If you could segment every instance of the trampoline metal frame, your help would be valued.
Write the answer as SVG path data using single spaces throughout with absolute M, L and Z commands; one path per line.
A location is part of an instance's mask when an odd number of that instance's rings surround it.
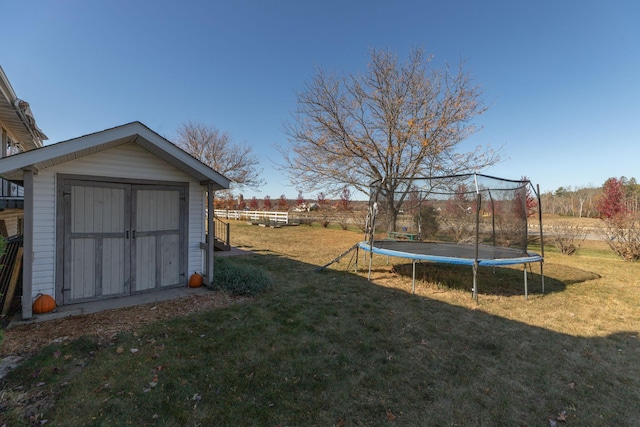
M 480 245 L 476 246 L 476 259 L 450 256 L 433 255 L 415 252 L 409 252 L 391 249 L 382 247 L 383 245 L 376 246 L 376 241 L 371 244 L 370 242 L 362 241 L 357 246 L 370 254 L 369 261 L 369 274 L 368 279 L 371 280 L 371 275 L 373 254 L 383 255 L 391 257 L 410 259 L 412 262 L 412 291 L 415 295 L 415 266 L 417 262 L 424 261 L 457 265 L 473 266 L 473 298 L 478 301 L 477 270 L 479 266 L 497 267 L 521 264 L 524 264 L 524 282 L 525 298 L 528 299 L 527 265 L 537 262 L 540 263 L 541 271 L 541 279 L 542 293 L 544 291 L 543 257 L 538 254 L 528 252 L 522 256 L 503 258 L 479 258 L 480 248 L 490 248 L 495 249 L 495 247 L 484 245 Z M 384 241 L 379 243 L 394 246 L 395 241 Z M 456 246 L 452 244 L 440 243 L 428 243 L 431 245 L 444 245 Z M 411 244 L 417 248 L 424 243 L 416 242 Z

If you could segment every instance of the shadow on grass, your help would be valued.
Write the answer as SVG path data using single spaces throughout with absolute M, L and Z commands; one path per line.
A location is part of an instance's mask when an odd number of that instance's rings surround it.
M 378 425 L 528 425 L 549 425 L 549 419 L 569 425 L 633 425 L 640 417 L 640 348 L 636 331 L 623 331 L 601 338 L 577 337 L 369 283 L 361 276 L 333 270 L 311 273 L 317 267 L 274 255 L 253 255 L 238 258 L 237 262 L 265 268 L 277 279 L 273 289 L 250 302 L 161 323 L 118 337 L 116 346 L 92 349 L 92 358 L 81 375 L 70 381 L 57 364 L 67 362 L 64 347 L 20 369 L 7 386 L 54 388 L 58 399 L 45 415 L 51 423 L 110 425 Z M 51 373 L 46 382 L 31 373 L 36 370 Z
M 430 263 L 425 262 L 416 264 L 416 280 L 441 288 L 469 291 L 473 285 L 473 272 L 470 266 Z M 507 296 L 524 295 L 524 275 L 523 266 L 513 268 L 499 267 L 479 267 L 477 274 L 478 289 L 480 294 Z M 575 268 L 556 264 L 544 264 L 544 275 L 545 293 L 563 292 L 567 285 L 581 283 L 599 278 L 599 274 Z M 539 264 L 535 263 L 527 270 L 528 294 L 541 294 L 542 286 Z M 393 264 L 392 272 L 411 280 L 413 273 L 413 265 L 409 263 Z

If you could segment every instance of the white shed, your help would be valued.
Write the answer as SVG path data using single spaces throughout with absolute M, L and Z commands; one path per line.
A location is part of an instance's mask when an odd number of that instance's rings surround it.
M 204 264 L 206 277 L 213 271 L 213 235 L 206 236 L 206 230 L 213 232 L 213 218 L 208 218 L 209 228 L 205 227 L 207 207 L 213 213 L 213 192 L 229 188 L 229 180 L 139 122 L 128 124 L 0 159 L 0 176 L 24 186 L 24 244 L 22 312 L 25 319 L 32 317 L 32 302 L 38 294 L 49 294 L 55 298 L 57 306 L 153 291 L 187 285 L 190 272 L 202 271 Z

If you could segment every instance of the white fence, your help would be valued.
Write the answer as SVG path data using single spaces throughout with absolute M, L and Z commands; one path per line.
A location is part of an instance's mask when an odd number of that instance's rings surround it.
M 215 216 L 219 218 L 248 221 L 257 222 L 267 222 L 285 224 L 289 224 L 289 212 L 256 211 L 234 210 L 215 209 Z

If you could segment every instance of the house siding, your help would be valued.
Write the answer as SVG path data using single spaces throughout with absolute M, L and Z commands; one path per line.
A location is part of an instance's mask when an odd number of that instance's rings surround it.
M 199 246 L 204 234 L 204 212 L 203 199 L 204 187 L 189 176 L 136 144 L 126 144 L 118 147 L 71 161 L 49 168 L 40 170 L 34 178 L 34 254 L 32 292 L 32 297 L 44 292 L 55 297 L 56 253 L 56 204 L 57 174 L 79 175 L 115 178 L 119 179 L 188 182 L 188 229 L 186 234 L 188 241 L 187 272 L 200 271 L 203 260 L 203 253 Z

